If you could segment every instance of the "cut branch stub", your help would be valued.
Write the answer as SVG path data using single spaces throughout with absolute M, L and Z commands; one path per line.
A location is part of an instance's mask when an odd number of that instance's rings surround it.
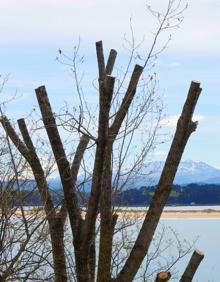
M 35 151 L 35 148 L 31 139 L 24 119 L 21 119 L 17 120 L 18 125 L 24 141 L 28 149 L 32 151 Z
M 155 282 L 167 282 L 171 277 L 171 273 L 169 272 L 161 272 L 157 274 Z
M 82 159 L 83 159 L 84 153 L 90 140 L 88 136 L 84 135 L 82 137 L 81 135 L 80 141 L 76 150 L 73 162 L 71 167 L 71 171 L 73 179 L 74 185 L 76 182 L 78 174 Z
M 113 49 L 111 49 L 110 52 L 106 66 L 106 75 L 111 75 L 112 73 L 115 62 L 117 55 L 117 51 Z
M 115 78 L 115 77 L 108 75 L 107 74 L 105 81 L 104 91 L 105 99 L 105 105 L 102 105 L 107 108 L 105 109 L 109 114 L 112 99 L 114 90 Z
M 99 73 L 99 79 L 102 81 L 104 81 L 105 75 L 106 74 L 105 67 L 104 54 L 103 50 L 103 46 L 102 41 L 98 41 L 97 43 L 96 41 L 96 48 L 97 58 Z
M 200 251 L 199 250 L 195 250 L 192 255 L 190 260 L 180 280 L 180 282 L 191 282 L 199 265 L 203 259 L 204 258 L 204 254 Z
M 28 158 L 29 156 L 30 151 L 29 150 L 16 133 L 10 122 L 6 116 L 2 116 L 0 120 L 1 123 L 6 133 L 10 138 L 14 144 L 15 146 L 19 151 L 25 158 Z

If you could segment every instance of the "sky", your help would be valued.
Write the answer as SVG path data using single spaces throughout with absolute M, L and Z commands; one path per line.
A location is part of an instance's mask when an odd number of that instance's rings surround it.
M 18 97 L 7 106 L 8 115 L 13 118 L 25 117 L 33 107 L 37 105 L 34 89 L 41 85 L 46 85 L 53 106 L 58 109 L 64 101 L 71 102 L 75 94 L 73 79 L 68 68 L 58 63 L 55 59 L 60 48 L 71 56 L 80 36 L 80 53 L 84 55 L 84 66 L 86 70 L 84 80 L 85 89 L 97 75 L 97 70 L 95 52 L 95 41 L 102 40 L 107 54 L 110 48 L 116 49 L 121 62 L 126 59 L 126 51 L 123 47 L 123 38 L 130 35 L 130 19 L 132 19 L 132 25 L 136 41 L 141 41 L 144 35 L 145 40 L 141 47 L 141 51 L 144 55 L 147 51 L 157 24 L 155 20 L 147 11 L 146 7 L 148 3 L 154 8 L 162 12 L 168 2 L 164 0 L 147 1 L 143 0 L 110 1 L 102 0 L 61 0 L 14 0 L 0 0 L 0 73 L 4 76 L 8 75 L 8 80 L 1 96 L 1 101 L 7 100 L 16 93 Z M 165 131 L 172 135 L 175 128 L 175 123 L 181 111 L 191 80 L 200 80 L 203 90 L 196 109 L 195 118 L 199 123 L 197 131 L 192 134 L 183 156 L 183 160 L 203 161 L 216 167 L 220 168 L 220 72 L 220 0 L 189 0 L 187 9 L 184 13 L 184 20 L 180 27 L 166 32 L 159 38 L 158 49 L 162 46 L 171 33 L 172 37 L 167 49 L 159 55 L 155 68 L 159 82 L 159 90 L 163 96 L 165 119 L 162 123 Z M 154 156 L 156 160 L 163 160 L 168 152 L 170 141 L 157 148 Z M 90 96 L 89 101 L 94 102 L 97 98 Z

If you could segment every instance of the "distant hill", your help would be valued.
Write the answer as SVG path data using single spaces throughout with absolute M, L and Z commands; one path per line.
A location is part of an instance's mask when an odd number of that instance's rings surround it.
M 185 186 L 175 185 L 174 184 L 173 189 L 168 200 L 167 205 L 220 205 L 220 185 L 208 184 L 190 184 Z M 155 185 L 150 187 L 141 187 L 137 189 L 127 189 L 122 192 L 118 192 L 113 195 L 113 201 L 115 205 L 124 206 L 144 206 L 149 205 L 153 195 L 155 191 Z M 25 199 L 23 204 L 30 206 L 41 205 L 41 203 L 38 190 L 34 189 L 31 193 L 30 190 L 23 190 L 22 192 Z M 55 203 L 59 204 L 63 198 L 63 189 L 59 189 L 51 191 L 51 195 Z M 86 199 L 88 199 L 88 193 L 79 193 L 79 203 L 83 206 L 85 203 Z M 16 192 L 17 191 L 13 192 L 14 198 L 14 204 L 17 205 L 16 198 L 17 200 Z
M 220 184 L 220 170 L 209 165 L 203 162 L 197 162 L 189 160 L 188 161 L 184 161 L 180 163 L 174 182 L 174 184 L 181 185 L 186 185 L 191 183 L 206 184 Z M 156 161 L 154 162 L 150 162 L 143 166 L 139 174 L 135 176 L 126 184 L 124 188 L 126 189 L 139 188 L 143 186 L 152 186 L 157 184 L 159 180 L 164 164 L 164 162 L 160 161 Z M 56 189 L 61 188 L 61 184 L 59 178 L 55 178 L 50 180 L 50 187 Z M 90 189 L 91 183 L 89 181 L 84 188 L 87 193 Z
M 206 184 L 201 185 L 197 184 L 190 184 L 185 186 L 175 185 L 174 184 L 173 189 L 167 202 L 167 205 L 220 205 L 220 185 Z M 123 206 L 125 205 L 132 206 L 144 206 L 149 205 L 155 190 L 155 187 L 142 187 L 138 189 L 129 189 L 115 195 L 114 200 L 114 204 Z
M 180 163 L 176 176 L 174 180 L 174 184 L 183 186 L 191 183 L 204 184 L 215 184 L 220 185 L 220 169 L 215 168 L 203 162 L 197 162 L 188 160 Z M 125 185 L 124 189 L 131 189 L 135 188 L 138 189 L 145 186 L 153 186 L 157 184 L 159 180 L 164 164 L 164 162 L 160 161 L 156 161 L 154 162 L 150 162 L 143 166 L 141 170 L 138 175 L 133 176 L 131 180 Z M 57 177 L 58 178 L 48 179 L 49 187 L 53 190 L 57 190 L 62 189 L 61 180 Z M 29 190 L 33 189 L 36 185 L 34 180 L 29 179 L 24 181 L 20 180 L 21 185 L 24 189 Z M 84 183 L 84 191 L 89 192 L 91 187 L 91 182 Z M 79 177 L 79 183 L 83 180 Z M 123 182 L 123 178 L 121 181 Z

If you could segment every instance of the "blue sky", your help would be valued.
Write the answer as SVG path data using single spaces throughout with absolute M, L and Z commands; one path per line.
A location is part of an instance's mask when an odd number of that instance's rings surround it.
M 132 16 L 132 24 L 137 42 L 145 35 L 146 39 L 142 47 L 142 51 L 148 48 L 156 23 L 147 12 L 145 0 L 108 1 L 102 0 L 58 0 L 16 0 L 12 1 L 0 0 L 0 73 L 4 75 L 10 74 L 8 81 L 1 98 L 3 100 L 17 92 L 20 97 L 8 106 L 8 114 L 16 119 L 26 115 L 36 104 L 34 89 L 40 85 L 45 84 L 55 108 L 62 104 L 63 100 L 70 101 L 74 95 L 73 80 L 67 68 L 57 63 L 55 59 L 59 48 L 70 54 L 80 35 L 81 39 L 81 53 L 85 55 L 85 63 L 86 69 L 85 86 L 91 78 L 97 77 L 94 42 L 102 39 L 107 53 L 110 47 L 118 50 L 118 56 L 125 60 L 125 51 L 122 47 L 124 33 L 129 34 L 129 20 Z M 189 6 L 184 15 L 185 19 L 180 28 L 172 30 L 172 39 L 167 50 L 162 53 L 157 62 L 155 70 L 160 83 L 159 91 L 164 94 L 164 112 L 171 123 L 164 125 L 164 130 L 172 134 L 175 127 L 174 121 L 180 112 L 187 93 L 190 81 L 194 79 L 200 81 L 203 89 L 196 111 L 196 115 L 199 120 L 198 130 L 191 137 L 184 154 L 183 159 L 191 159 L 197 161 L 203 161 L 220 168 L 220 76 L 220 0 L 189 0 Z M 165 145 L 158 147 L 155 153 L 155 159 L 164 159 L 170 143 L 166 143 Z M 167 1 L 155 0 L 151 2 L 156 9 L 162 9 Z M 161 37 L 160 46 L 169 35 L 170 32 Z

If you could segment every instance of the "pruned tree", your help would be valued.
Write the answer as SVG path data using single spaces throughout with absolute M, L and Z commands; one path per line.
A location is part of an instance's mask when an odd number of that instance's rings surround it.
M 68 215 L 71 229 L 75 260 L 76 281 L 81 282 L 96 281 L 101 282 L 116 281 L 114 282 L 133 281 L 148 251 L 160 219 L 161 214 L 172 189 L 172 184 L 181 158 L 191 133 L 196 130 L 197 123 L 192 121 L 194 110 L 201 91 L 200 83 L 192 80 L 183 109 L 178 122 L 172 144 L 165 163 L 160 179 L 138 235 L 124 264 L 115 277 L 112 268 L 113 240 L 118 217 L 117 212 L 113 209 L 112 199 L 114 190 L 113 177 L 114 149 L 118 140 L 123 140 L 135 131 L 143 120 L 149 106 L 153 100 L 151 95 L 149 100 L 144 96 L 147 92 L 143 92 L 143 100 L 150 103 L 144 103 L 145 107 L 139 109 L 134 116 L 130 115 L 131 110 L 147 67 L 151 66 L 160 51 L 155 51 L 155 47 L 159 34 L 163 31 L 173 26 L 177 26 L 181 20 L 180 1 L 169 0 L 167 9 L 164 14 L 156 13 L 151 9 L 152 14 L 158 18 L 159 26 L 148 54 L 142 63 L 134 66 L 126 88 L 121 99 L 121 91 L 127 81 L 122 77 L 122 83 L 116 88 L 116 78 L 113 74 L 117 53 L 115 50 L 111 50 L 106 64 L 103 48 L 102 41 L 96 42 L 96 48 L 98 67 L 98 81 L 99 103 L 97 131 L 93 132 L 89 128 L 90 120 L 86 120 L 86 126 L 84 125 L 85 119 L 82 104 L 82 97 L 76 76 L 75 78 L 81 103 L 79 118 L 67 113 L 65 117 L 71 117 L 62 124 L 68 127 L 68 122 L 72 122 L 70 127 L 73 133 L 77 131 L 80 136 L 80 142 L 75 151 L 75 156 L 71 164 L 69 160 L 58 127 L 59 118 L 53 112 L 46 90 L 45 86 L 41 86 L 36 89 L 36 94 L 43 122 L 57 166 L 64 194 L 64 199 L 59 207 L 55 206 L 51 197 L 44 171 L 36 150 L 31 138 L 24 119 L 18 120 L 18 124 L 23 140 L 16 132 L 8 118 L 4 115 L 0 118 L 4 130 L 31 168 L 37 184 L 48 223 L 52 249 L 55 278 L 55 282 L 68 280 L 64 244 L 64 226 Z M 95 150 L 90 193 L 84 210 L 80 205 L 77 189 L 77 178 L 84 154 L 89 143 Z M 170 273 L 165 271 L 157 274 L 156 281 L 169 281 Z M 100 222 L 98 248 L 97 245 L 97 226 Z M 121 163 L 123 164 L 126 154 L 119 154 Z M 153 137 L 149 143 L 149 148 L 154 140 L 155 131 L 153 131 Z M 147 93 L 152 95 L 155 91 L 154 87 Z M 149 76 L 147 82 L 152 82 L 152 76 Z M 126 79 L 130 72 L 125 70 Z M 126 144 L 121 141 L 121 149 Z M 119 183 L 118 179 L 116 174 L 116 183 Z M 143 152 L 144 157 L 148 149 Z M 132 142 L 132 137 L 128 143 Z M 146 86 L 146 82 L 142 85 Z
M 68 211 L 73 237 L 73 241 L 75 252 L 76 273 L 78 281 L 93 281 L 95 277 L 95 226 L 98 214 L 100 211 L 100 240 L 97 279 L 99 281 L 132 281 L 136 274 L 148 250 L 160 218 L 162 212 L 172 188 L 172 183 L 174 178 L 182 155 L 187 142 L 192 132 L 195 131 L 197 123 L 192 121 L 192 116 L 201 90 L 199 82 L 192 81 L 187 98 L 177 125 L 176 131 L 161 177 L 137 239 L 125 263 L 117 277 L 113 279 L 111 276 L 111 265 L 112 243 L 114 229 L 117 219 L 117 214 L 112 214 L 112 189 L 111 182 L 112 178 L 111 159 L 113 144 L 131 102 L 135 94 L 138 82 L 140 78 L 143 68 L 139 66 L 135 66 L 127 92 L 111 126 L 109 123 L 109 112 L 115 79 L 109 74 L 106 75 L 106 67 L 103 68 L 104 64 L 101 41 L 97 45 L 97 51 L 100 75 L 99 81 L 100 87 L 100 105 L 99 128 L 98 137 L 96 143 L 96 153 L 91 190 L 88 206 L 85 218 L 82 217 L 79 206 L 75 187 L 74 170 L 76 164 L 81 158 L 76 154 L 76 162 L 73 163 L 72 169 L 66 157 L 47 94 L 45 87 L 39 87 L 36 92 L 43 120 L 58 167 L 64 191 L 65 202 L 60 209 L 58 213 L 56 213 L 49 196 L 46 192 L 39 175 L 43 176 L 42 169 L 37 170 L 38 159 L 23 120 L 19 120 L 19 124 L 25 144 L 21 141 L 6 117 L 2 117 L 1 121 L 4 128 L 11 139 L 30 164 L 35 174 L 35 178 L 38 185 L 41 189 L 42 198 L 45 204 L 45 210 L 50 225 L 51 213 L 53 226 L 50 231 L 52 242 L 59 250 L 59 258 L 62 253 L 59 248 L 63 248 L 63 235 L 63 221 L 67 211 Z M 79 148 L 86 148 L 89 138 L 83 135 Z M 45 180 L 43 177 L 43 183 L 45 186 Z

